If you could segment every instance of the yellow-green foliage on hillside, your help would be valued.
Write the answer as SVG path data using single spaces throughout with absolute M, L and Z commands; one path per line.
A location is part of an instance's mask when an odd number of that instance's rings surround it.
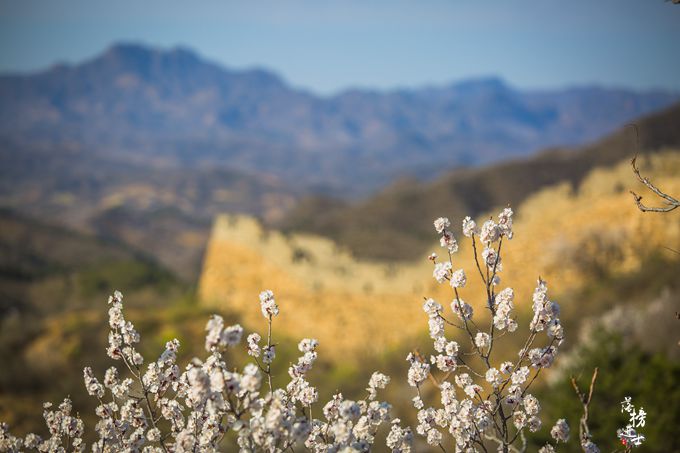
M 514 286 L 521 299 L 528 300 L 534 281 L 527 282 L 526 275 L 542 275 L 550 282 L 557 295 L 609 274 L 636 271 L 645 257 L 661 249 L 666 257 L 678 259 L 680 255 L 664 248 L 680 250 L 680 211 L 665 215 L 639 212 L 628 190 L 643 194 L 651 203 L 655 196 L 635 180 L 628 161 L 624 161 L 612 169 L 595 169 L 575 191 L 566 184 L 546 189 L 529 198 L 519 209 L 515 228 L 516 238 L 508 246 L 505 280 Z M 670 152 L 649 157 L 645 164 L 644 173 L 670 193 L 680 193 L 680 152 Z
M 198 294 L 205 304 L 237 311 L 250 327 L 262 326 L 262 320 L 257 295 L 263 288 L 275 291 L 282 313 L 274 328 L 292 338 L 307 336 L 319 338 L 325 356 L 340 358 L 347 354 L 380 351 L 402 344 L 424 330 L 426 318 L 421 311 L 423 297 L 433 297 L 445 305 L 453 298 L 449 287 L 435 283 L 431 276 L 432 266 L 425 258 L 411 264 L 395 264 L 357 261 L 329 240 L 305 235 L 285 235 L 274 231 L 265 231 L 254 219 L 227 215 L 217 218 L 207 250 Z M 503 268 L 501 286 L 512 286 L 516 293 L 516 305 L 520 311 L 530 308 L 531 293 L 539 275 L 549 282 L 552 294 L 562 294 L 608 274 L 635 271 L 648 253 L 664 247 L 680 249 L 680 213 L 674 212 L 666 216 L 644 214 L 637 210 L 628 189 L 646 193 L 634 177 L 626 160 L 614 168 L 594 170 L 575 191 L 566 184 L 542 190 L 515 209 L 515 238 L 503 244 Z M 680 194 L 680 152 L 668 152 L 652 156 L 644 163 L 643 172 L 670 193 Z M 462 247 L 454 257 L 454 268 L 463 268 L 470 278 L 475 271 L 470 244 L 455 228 Z M 462 298 L 476 307 L 481 307 L 483 291 L 478 279 L 468 278 L 469 284 L 462 292 Z M 440 251 L 433 229 L 433 250 Z M 461 219 L 450 219 L 454 225 L 460 225 Z M 447 216 L 446 206 L 442 206 L 441 215 Z

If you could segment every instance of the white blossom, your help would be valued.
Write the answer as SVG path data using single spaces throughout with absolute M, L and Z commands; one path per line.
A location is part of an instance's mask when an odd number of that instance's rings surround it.
M 262 359 L 265 364 L 271 364 L 275 358 L 276 355 L 275 350 L 275 345 L 272 345 L 268 346 L 264 346 L 262 349 Z
M 410 428 L 401 428 L 399 425 L 399 419 L 395 419 L 392 424 L 391 428 L 386 440 L 387 447 L 391 449 L 393 453 L 410 453 L 412 448 L 413 436 Z
M 455 288 L 461 288 L 465 287 L 466 283 L 466 277 L 465 273 L 463 269 L 459 269 L 455 271 L 451 274 L 450 281 L 450 285 Z
M 442 283 L 448 279 L 451 273 L 451 263 L 447 261 L 442 263 L 436 263 L 433 272 L 433 276 L 438 283 Z
M 249 355 L 255 357 L 259 357 L 261 352 L 260 348 L 259 343 L 261 339 L 260 335 L 256 333 L 251 333 L 247 338 L 247 349 Z
M 441 218 L 437 218 L 434 222 L 434 225 L 435 229 L 438 234 L 443 234 L 444 230 L 450 227 L 450 222 L 448 218 L 440 217 Z
M 491 338 L 488 333 L 482 332 L 478 332 L 475 337 L 475 344 L 478 348 L 483 349 L 484 349 L 488 348 L 490 344 Z
M 490 383 L 493 387 L 499 387 L 502 383 L 503 379 L 500 373 L 497 369 L 492 367 L 487 370 L 485 377 L 486 381 Z
M 527 423 L 529 430 L 529 431 L 533 433 L 538 431 L 542 425 L 542 423 L 539 417 L 535 416 L 532 416 L 528 419 Z
M 415 387 L 425 380 L 426 380 L 430 369 L 429 365 L 413 355 L 414 354 L 409 354 L 407 359 L 410 363 L 407 380 L 409 385 Z
M 512 221 L 513 212 L 511 208 L 505 208 L 498 216 L 498 228 L 501 234 L 505 235 L 508 239 L 512 239 L 513 235 L 512 229 L 513 219 Z
M 452 232 L 448 231 L 449 230 L 444 230 L 440 239 L 440 243 L 441 247 L 446 248 L 449 253 L 454 253 L 458 251 L 458 244 Z
M 224 321 L 222 317 L 218 315 L 212 315 L 206 326 L 205 330 L 208 332 L 205 339 L 205 347 L 206 351 L 210 352 L 213 348 L 217 347 L 220 342 L 222 330 L 224 325 Z
M 300 352 L 312 352 L 317 348 L 319 344 L 318 340 L 306 338 L 307 339 L 303 339 L 298 345 L 298 348 Z
M 550 433 L 553 439 L 557 442 L 567 442 L 569 437 L 570 431 L 569 427 L 565 419 L 559 419 L 551 429 Z
M 492 220 L 486 220 L 482 226 L 481 231 L 479 237 L 481 242 L 485 244 L 490 244 L 496 242 L 500 237 L 500 230 L 497 224 Z
M 464 218 L 462 226 L 464 236 L 468 237 L 472 237 L 474 234 L 478 234 L 479 232 L 477 228 L 477 226 L 474 220 L 472 220 L 469 216 Z
M 427 299 L 423 305 L 423 310 L 427 313 L 430 318 L 439 316 L 443 309 L 443 307 L 433 299 L 429 298 L 431 299 Z
M 516 385 L 520 385 L 524 383 L 526 380 L 530 372 L 529 368 L 525 366 L 522 366 L 514 372 L 512 373 L 511 378 L 512 383 Z
M 240 343 L 243 333 L 243 329 L 239 324 L 231 326 L 224 329 L 221 336 L 220 341 L 221 344 L 232 347 L 237 345 Z
M 275 301 L 273 292 L 270 290 L 266 290 L 261 292 L 259 296 L 261 307 L 262 313 L 265 318 L 269 318 L 277 316 L 279 312 L 279 309 Z
M 493 271 L 498 272 L 502 271 L 501 259 L 496 250 L 490 247 L 486 247 L 482 252 L 482 257 L 489 271 Z
M 525 410 L 528 414 L 533 416 L 538 414 L 540 410 L 540 404 L 538 400 L 534 396 L 530 394 L 526 394 L 523 398 L 523 403 Z
M 584 453 L 600 453 L 600 451 L 598 447 L 592 441 L 588 440 L 584 442 L 582 442 L 581 446 L 583 450 Z
M 454 379 L 456 384 L 460 387 L 463 388 L 472 384 L 473 382 L 472 378 L 470 377 L 468 373 L 462 373 L 457 375 L 456 375 Z
M 85 387 L 89 395 L 94 396 L 101 398 L 104 396 L 105 390 L 103 385 L 99 383 L 97 379 L 94 375 L 92 369 L 89 367 L 85 367 L 83 372 L 84 374 Z
M 513 309 L 514 291 L 510 288 L 506 288 L 499 292 L 495 297 L 495 310 L 493 319 L 494 325 L 497 329 L 502 330 L 507 328 L 511 332 L 515 330 L 517 326 L 515 321 L 510 317 Z
M 454 299 L 451 304 L 451 308 L 454 313 L 462 320 L 468 320 L 472 318 L 473 314 L 473 310 L 471 306 L 462 300 L 458 299 Z
M 389 377 L 383 374 L 378 372 L 374 372 L 371 377 L 369 381 L 368 387 L 367 389 L 369 393 L 369 399 L 374 400 L 377 395 L 377 389 L 384 389 L 390 381 Z

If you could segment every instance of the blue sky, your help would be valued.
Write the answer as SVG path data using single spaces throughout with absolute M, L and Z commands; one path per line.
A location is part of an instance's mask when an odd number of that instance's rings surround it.
M 350 87 L 387 89 L 395 87 L 445 83 L 479 75 L 497 75 L 519 87 L 546 88 L 593 83 L 640 88 L 669 88 L 680 91 L 680 6 L 661 0 L 390 0 L 296 0 L 247 1 L 203 0 L 192 2 L 173 0 L 72 0 L 0 0 L 0 72 L 35 71 L 57 62 L 76 62 L 95 55 L 116 41 L 138 42 L 163 47 L 182 45 L 193 49 L 208 58 L 231 68 L 265 67 L 276 71 L 294 85 L 327 94 Z

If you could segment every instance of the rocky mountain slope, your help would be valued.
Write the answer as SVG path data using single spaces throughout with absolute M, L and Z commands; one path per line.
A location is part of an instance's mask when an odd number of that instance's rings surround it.
M 335 199 L 315 197 L 303 201 L 277 225 L 287 231 L 304 231 L 326 236 L 351 249 L 355 256 L 376 259 L 412 259 L 426 252 L 431 236 L 431 224 L 421 219 L 433 219 L 445 214 L 452 218 L 461 218 L 466 215 L 478 215 L 494 208 L 508 205 L 517 206 L 529 196 L 544 187 L 566 181 L 575 186 L 594 168 L 613 165 L 638 153 L 653 153 L 666 148 L 678 148 L 680 144 L 680 103 L 663 111 L 636 121 L 640 142 L 637 146 L 635 129 L 628 127 L 589 145 L 575 149 L 552 149 L 528 158 L 513 160 L 479 168 L 465 168 L 454 170 L 431 182 L 424 183 L 411 180 L 403 180 L 371 197 L 356 203 L 350 203 Z M 631 171 L 628 187 L 635 181 Z

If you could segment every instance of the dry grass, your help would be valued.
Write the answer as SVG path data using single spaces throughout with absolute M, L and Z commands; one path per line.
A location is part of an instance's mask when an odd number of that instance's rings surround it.
M 252 218 L 224 215 L 216 220 L 206 254 L 199 290 L 200 299 L 208 306 L 228 308 L 241 314 L 245 323 L 253 327 L 263 326 L 257 295 L 263 289 L 274 290 L 282 312 L 275 329 L 292 337 L 311 336 L 320 339 L 326 357 L 341 358 L 357 353 L 383 351 L 399 345 L 425 330 L 425 318 L 421 310 L 423 296 L 432 297 L 447 305 L 453 297 L 449 287 L 435 283 L 431 276 L 432 267 L 425 257 L 410 264 L 359 261 L 327 239 L 306 235 L 284 235 L 275 231 L 266 231 Z M 515 239 L 503 244 L 504 266 L 501 284 L 515 288 L 517 308 L 528 310 L 536 278 L 540 275 L 550 283 L 552 295 L 562 294 L 606 273 L 634 272 L 647 252 L 664 247 L 680 250 L 680 217 L 674 213 L 665 216 L 640 213 L 631 200 L 628 189 L 641 190 L 626 161 L 611 169 L 593 170 L 575 192 L 566 184 L 547 188 L 530 197 L 516 210 Z M 680 152 L 668 152 L 648 157 L 644 172 L 670 193 L 680 193 Z M 481 286 L 475 278 L 469 243 L 465 242 L 454 259 L 454 266 L 465 268 L 470 285 L 462 291 L 462 298 L 477 308 L 483 303 Z M 432 230 L 432 249 L 443 254 Z M 452 219 L 457 226 L 462 219 Z

